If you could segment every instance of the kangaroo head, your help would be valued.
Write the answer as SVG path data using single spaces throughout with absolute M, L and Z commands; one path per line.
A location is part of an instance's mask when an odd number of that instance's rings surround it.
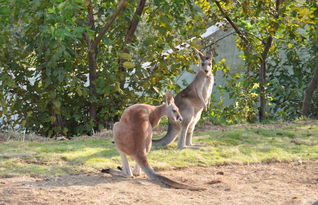
M 175 105 L 173 96 L 172 95 L 169 91 L 166 95 L 166 107 L 167 105 L 166 113 L 167 117 L 171 120 L 176 121 L 180 121 L 180 123 L 183 119 L 181 115 L 177 106 Z
M 200 50 L 195 49 L 198 54 L 199 54 L 201 62 L 200 63 L 199 68 L 199 72 L 203 72 L 206 73 L 207 76 L 211 76 L 212 74 L 212 53 L 211 51 L 207 52 L 207 54 L 206 55 L 199 51 Z

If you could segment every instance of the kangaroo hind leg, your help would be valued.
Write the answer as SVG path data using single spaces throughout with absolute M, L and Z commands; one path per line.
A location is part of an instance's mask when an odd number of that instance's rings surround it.
M 133 175 L 135 176 L 139 176 L 141 173 L 141 168 L 136 161 L 136 164 L 133 170 Z
M 189 124 L 186 124 L 182 126 L 182 130 L 180 136 L 177 147 L 178 149 L 182 149 L 186 147 L 186 135 L 188 130 Z
M 193 122 L 190 123 L 192 124 L 190 124 L 186 134 L 186 143 L 185 141 L 186 146 L 191 146 L 193 145 L 192 142 L 193 133 L 195 126 L 194 120 Z
M 182 127 L 181 132 L 178 143 L 177 147 L 178 149 L 182 149 L 186 147 L 186 140 L 188 129 L 191 124 L 191 123 L 193 120 L 194 111 L 189 105 L 188 109 L 186 109 L 182 112 L 183 120 L 181 126 Z
M 200 119 L 202 111 L 198 111 L 200 112 L 196 113 L 194 118 L 191 122 L 189 126 L 188 131 L 186 137 L 186 146 L 193 146 L 192 140 L 193 136 L 193 134 L 195 127 L 197 123 Z
M 132 172 L 129 166 L 128 160 L 125 154 L 122 152 L 118 150 L 120 154 L 122 162 L 122 167 L 118 167 L 119 170 L 117 170 L 110 168 L 101 170 L 102 173 L 107 173 L 113 175 L 125 177 L 133 177 Z
M 125 154 L 123 152 L 119 151 L 121 157 L 122 163 L 122 170 L 123 174 L 127 176 L 128 177 L 133 177 L 133 175 L 130 166 L 129 168 L 129 163 L 127 158 Z

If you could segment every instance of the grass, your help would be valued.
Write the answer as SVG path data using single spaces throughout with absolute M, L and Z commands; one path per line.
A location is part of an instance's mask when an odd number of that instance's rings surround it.
M 154 148 L 149 155 L 149 160 L 152 166 L 157 169 L 164 169 L 179 168 L 193 166 L 209 166 L 227 163 L 239 163 L 298 160 L 311 159 L 318 159 L 318 121 L 312 121 L 309 123 L 297 123 L 267 126 L 250 125 L 245 127 L 232 127 L 228 129 L 211 130 L 195 133 L 194 143 L 200 146 L 196 149 L 192 149 L 176 150 L 176 143 L 172 144 L 165 148 Z M 112 143 L 110 138 L 102 139 L 88 139 L 65 141 L 35 142 L 27 141 L 23 142 L 19 141 L 10 141 L 0 144 L 0 176 L 23 175 L 50 175 L 77 174 L 91 172 L 98 172 L 100 168 L 115 167 L 120 165 L 120 158 Z

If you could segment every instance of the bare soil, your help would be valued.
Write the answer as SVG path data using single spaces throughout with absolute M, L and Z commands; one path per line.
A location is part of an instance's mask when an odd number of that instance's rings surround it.
M 107 174 L 97 173 L 91 173 L 84 175 L 71 175 L 56 177 L 22 177 L 0 178 L 0 204 L 94 204 L 210 204 L 287 204 L 313 204 L 318 205 L 318 160 L 303 161 L 305 162 L 273 163 L 264 164 L 227 165 L 208 167 L 195 167 L 176 170 L 160 171 L 161 174 L 181 182 L 195 186 L 206 188 L 206 191 L 200 191 L 178 190 L 159 185 L 150 181 L 144 176 L 137 177 L 133 179 L 112 176 Z

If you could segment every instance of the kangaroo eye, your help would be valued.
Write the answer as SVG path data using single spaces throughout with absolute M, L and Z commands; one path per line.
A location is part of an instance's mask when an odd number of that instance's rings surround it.
M 174 110 L 172 111 L 175 113 L 178 111 Z

